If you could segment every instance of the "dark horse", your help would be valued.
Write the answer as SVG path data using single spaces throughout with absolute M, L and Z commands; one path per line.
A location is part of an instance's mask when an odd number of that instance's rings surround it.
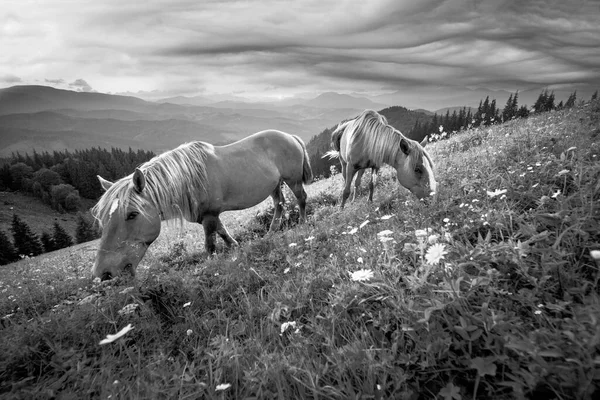
M 103 231 L 92 274 L 105 280 L 126 271 L 135 276 L 135 270 L 150 245 L 159 235 L 162 220 L 181 218 L 202 224 L 204 228 L 206 252 L 215 252 L 215 242 L 217 232 L 228 246 L 237 245 L 220 220 L 219 215 L 222 211 L 248 209 L 271 195 L 276 210 L 269 230 L 280 228 L 284 199 L 281 186 L 283 181 L 288 185 L 298 200 L 301 221 L 305 220 L 306 193 L 302 184 L 312 182 L 312 171 L 305 145 L 299 137 L 275 130 L 265 130 L 226 146 L 215 146 L 202 142 L 191 142 L 157 156 L 142 165 L 132 174 L 112 183 L 99 177 L 101 184 L 106 191 L 92 210 L 93 214 L 103 227 Z
M 332 146 L 334 150 L 327 152 L 324 157 L 339 158 L 345 183 L 341 204 L 342 209 L 350 193 L 352 180 L 357 171 L 356 190 L 360 184 L 360 180 L 366 168 L 372 168 L 371 180 L 369 184 L 370 193 L 368 200 L 372 201 L 373 194 L 377 173 L 382 164 L 387 164 L 396 169 L 398 181 L 419 198 L 426 198 L 436 191 L 437 186 L 434 175 L 434 166 L 430 157 L 424 148 L 425 140 L 421 144 L 406 137 L 393 127 L 389 125 L 386 118 L 373 110 L 365 110 L 356 118 L 340 123 L 332 135 Z

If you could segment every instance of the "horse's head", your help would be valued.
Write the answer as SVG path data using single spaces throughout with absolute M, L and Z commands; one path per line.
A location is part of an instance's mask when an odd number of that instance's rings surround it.
M 159 209 L 146 199 L 145 194 L 146 180 L 142 171 L 137 168 L 134 174 L 124 178 L 114 184 L 99 177 L 100 183 L 106 192 L 95 207 L 93 211 L 96 217 L 101 223 L 103 228 L 99 246 L 92 272 L 95 277 L 99 277 L 104 280 L 120 275 L 125 272 L 134 276 L 136 268 L 149 246 L 159 236 L 161 225 L 161 217 Z
M 400 183 L 414 194 L 420 199 L 426 199 L 436 195 L 437 185 L 434 174 L 434 166 L 428 154 L 423 148 L 426 143 L 427 137 L 420 143 L 406 138 L 402 138 L 399 144 L 400 148 L 396 159 L 395 168 L 397 172 L 397 177 Z

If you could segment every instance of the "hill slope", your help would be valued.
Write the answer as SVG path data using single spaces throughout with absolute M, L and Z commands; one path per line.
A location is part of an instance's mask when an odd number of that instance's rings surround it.
M 462 133 L 430 146 L 440 186 L 438 203 L 426 205 L 405 193 L 385 170 L 372 206 L 361 197 L 341 211 L 332 204 L 339 193 L 340 175 L 309 186 L 310 221 L 300 226 L 286 219 L 287 230 L 265 235 L 269 218 L 261 215 L 240 229 L 240 248 L 208 258 L 199 250 L 203 235 L 185 231 L 154 243 L 140 266 L 136 282 L 92 283 L 87 277 L 93 253 L 69 253 L 64 259 L 26 260 L 3 268 L 0 303 L 2 339 L 0 343 L 0 394 L 16 398 L 53 397 L 173 398 L 178 397 L 233 398 L 450 398 L 495 399 L 534 398 L 593 399 L 600 394 L 598 371 L 599 291 L 597 252 L 600 248 L 600 149 L 598 145 L 600 102 Z M 100 346 L 102 338 L 113 342 Z

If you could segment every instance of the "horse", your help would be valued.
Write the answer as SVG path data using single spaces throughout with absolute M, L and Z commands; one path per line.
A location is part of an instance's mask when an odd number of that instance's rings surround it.
M 434 165 L 432 159 L 424 148 L 426 138 L 420 143 L 406 137 L 399 131 L 389 125 L 386 118 L 373 110 L 365 110 L 358 117 L 340 123 L 332 134 L 331 144 L 333 149 L 322 157 L 339 158 L 345 183 L 340 207 L 343 208 L 350 193 L 352 180 L 358 171 L 358 175 L 355 184 L 355 196 L 360 184 L 362 176 L 366 168 L 371 168 L 371 179 L 369 183 L 369 201 L 372 202 L 378 171 L 383 164 L 387 164 L 396 169 L 398 181 L 420 199 L 426 198 L 435 193 L 437 186 L 434 174 Z
M 301 223 L 306 219 L 306 194 L 303 184 L 311 183 L 313 175 L 305 144 L 298 136 L 275 130 L 264 130 L 228 145 L 216 146 L 200 141 L 190 142 L 156 156 L 140 166 L 131 174 L 113 183 L 98 176 L 101 186 L 105 191 L 97 203 L 92 209 L 92 213 L 103 229 L 92 272 L 93 276 L 106 280 L 126 272 L 135 277 L 135 270 L 148 248 L 159 235 L 162 221 L 177 218 L 199 223 L 203 225 L 205 236 L 205 249 L 210 255 L 215 252 L 216 233 L 220 236 L 228 247 L 238 246 L 221 221 L 219 216 L 222 211 L 246 209 L 259 203 L 270 195 L 273 200 L 275 210 L 269 231 L 280 229 L 284 200 L 281 183 L 286 182 L 298 201 Z

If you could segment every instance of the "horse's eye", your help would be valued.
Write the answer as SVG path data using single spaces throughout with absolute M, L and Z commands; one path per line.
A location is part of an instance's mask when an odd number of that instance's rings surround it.
M 415 170 L 414 170 L 417 175 L 421 175 L 423 172 L 422 168 L 420 167 L 416 167 Z
M 126 218 L 126 220 L 132 220 L 136 218 L 139 213 L 140 212 L 134 211 L 130 212 L 129 212 Z

